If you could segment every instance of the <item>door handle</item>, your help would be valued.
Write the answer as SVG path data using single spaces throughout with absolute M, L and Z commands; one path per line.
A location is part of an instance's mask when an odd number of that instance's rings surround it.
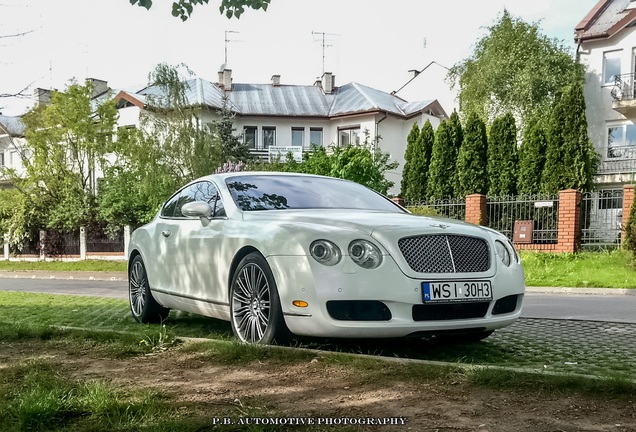
M 171 233 L 170 231 L 162 231 L 161 233 L 163 237 L 167 238 L 168 237 L 172 234 Z

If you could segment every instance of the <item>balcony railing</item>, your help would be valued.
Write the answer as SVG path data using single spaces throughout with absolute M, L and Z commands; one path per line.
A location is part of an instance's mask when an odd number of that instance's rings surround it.
M 601 157 L 601 162 L 597 171 L 598 174 L 620 174 L 636 172 L 636 145 L 625 145 L 621 146 L 607 146 L 599 150 Z
M 635 73 L 625 74 L 614 76 L 614 85 L 610 92 L 611 96 L 617 101 L 629 100 L 636 99 L 636 90 L 634 86 L 635 78 Z

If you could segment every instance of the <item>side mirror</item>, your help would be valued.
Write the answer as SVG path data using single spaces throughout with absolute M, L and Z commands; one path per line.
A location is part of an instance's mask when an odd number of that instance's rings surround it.
M 207 202 L 201 201 L 195 201 L 184 204 L 181 211 L 185 217 L 194 218 L 199 218 L 204 227 L 208 225 L 213 214 L 213 210 Z

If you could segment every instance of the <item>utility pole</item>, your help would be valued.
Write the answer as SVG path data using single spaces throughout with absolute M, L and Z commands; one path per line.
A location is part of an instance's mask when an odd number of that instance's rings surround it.
M 314 38 L 314 42 L 319 42 L 322 48 L 322 74 L 324 74 L 325 70 L 325 48 L 330 47 L 332 47 L 332 45 L 327 44 L 326 36 L 340 36 L 339 34 L 322 32 L 312 31 L 312 35 Z M 318 35 L 320 39 L 316 40 L 316 39 L 316 35 Z

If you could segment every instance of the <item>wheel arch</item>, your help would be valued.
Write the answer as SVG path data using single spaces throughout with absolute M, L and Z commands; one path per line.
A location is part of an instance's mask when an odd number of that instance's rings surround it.
M 255 253 L 263 254 L 255 247 L 250 245 L 246 245 L 239 249 L 236 254 L 235 254 L 229 269 L 227 283 L 227 291 L 228 301 L 230 300 L 231 292 L 231 287 L 233 276 L 240 262 L 243 258 L 251 253 L 257 252 Z

